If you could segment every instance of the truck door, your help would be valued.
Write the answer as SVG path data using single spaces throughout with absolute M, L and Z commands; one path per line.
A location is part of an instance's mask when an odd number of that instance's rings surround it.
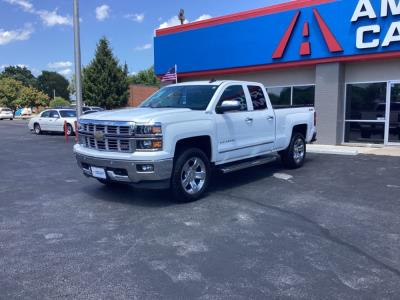
M 246 97 L 244 86 L 240 84 L 227 86 L 221 96 L 217 105 L 217 108 L 223 101 L 232 100 L 237 100 L 241 102 L 241 108 L 237 111 L 224 112 L 223 114 L 215 113 L 216 119 L 218 146 L 218 156 L 217 161 L 227 161 L 243 157 L 250 156 L 253 150 L 252 146 L 254 143 L 252 139 L 252 112 L 249 111 L 250 101 L 248 97 Z
M 246 90 L 249 94 L 250 100 L 251 98 L 252 109 L 251 113 L 253 121 L 252 123 L 251 138 L 256 146 L 255 151 L 259 153 L 263 153 L 274 150 L 276 136 L 275 135 L 275 115 L 272 107 L 268 107 L 267 100 L 266 96 L 262 87 L 255 85 L 248 85 Z

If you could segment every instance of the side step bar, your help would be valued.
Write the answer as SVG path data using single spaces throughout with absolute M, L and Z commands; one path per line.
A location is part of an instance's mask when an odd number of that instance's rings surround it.
M 218 169 L 224 174 L 226 174 L 238 171 L 244 169 L 253 167 L 265 164 L 276 161 L 277 160 L 277 156 L 266 156 L 262 157 L 259 157 L 254 159 L 236 162 L 219 166 L 218 165 Z

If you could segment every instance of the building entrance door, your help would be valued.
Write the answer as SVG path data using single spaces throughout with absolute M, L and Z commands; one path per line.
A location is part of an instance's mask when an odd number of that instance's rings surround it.
M 390 145 L 400 145 L 400 81 L 393 81 L 389 82 L 388 81 L 387 98 L 386 113 L 385 144 Z

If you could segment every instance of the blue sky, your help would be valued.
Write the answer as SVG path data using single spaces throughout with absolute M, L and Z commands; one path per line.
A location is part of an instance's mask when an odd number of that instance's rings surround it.
M 202 18 L 214 17 L 275 4 L 286 0 L 149 0 L 145 1 L 135 0 L 102 0 L 80 0 L 81 33 L 82 65 L 88 64 L 93 57 L 96 44 L 100 37 L 105 36 L 110 40 L 114 53 L 122 63 L 126 61 L 130 72 L 136 72 L 153 65 L 153 31 L 161 26 L 168 26 L 177 21 L 173 19 L 181 7 L 185 9 L 187 20 L 192 21 Z M 6 65 L 24 65 L 28 67 L 37 75 L 43 70 L 54 70 L 69 78 L 73 72 L 73 58 L 72 0 L 0 0 L 0 72 Z

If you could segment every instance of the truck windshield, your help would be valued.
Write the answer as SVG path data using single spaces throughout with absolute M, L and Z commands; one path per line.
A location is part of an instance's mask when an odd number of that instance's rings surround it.
M 142 103 L 140 107 L 163 108 L 188 108 L 194 110 L 205 110 L 212 98 L 218 88 L 218 85 L 190 85 L 186 86 L 173 86 L 165 87 L 160 90 L 155 94 Z

